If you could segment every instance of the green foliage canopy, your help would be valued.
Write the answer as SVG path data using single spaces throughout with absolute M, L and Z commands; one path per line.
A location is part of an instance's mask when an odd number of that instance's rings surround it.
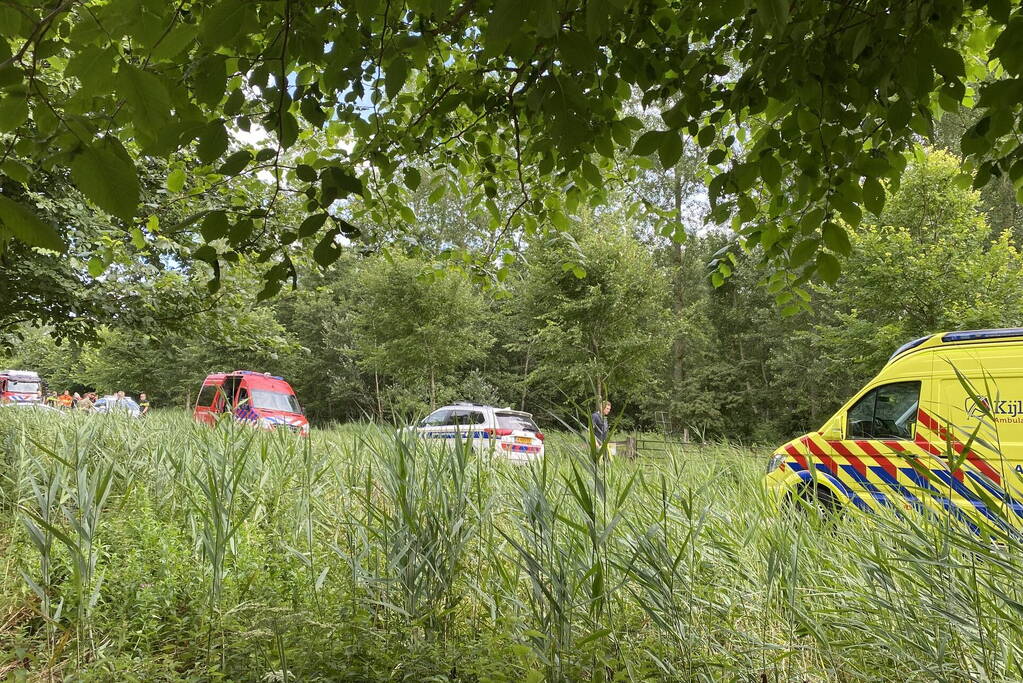
M 663 272 L 655 266 L 650 253 L 629 234 L 609 220 L 599 227 L 586 222 L 546 243 L 541 242 L 529 248 L 523 276 L 513 288 L 513 300 L 508 308 L 517 315 L 517 337 L 510 347 L 530 356 L 526 381 L 530 391 L 549 398 L 552 405 L 574 403 L 584 408 L 612 396 L 619 402 L 640 405 L 646 404 L 646 393 L 664 363 L 675 329 L 667 300 L 668 282 Z
M 260 198 L 220 196 L 225 223 L 214 231 L 243 249 L 254 229 L 272 237 L 282 261 L 265 270 L 268 297 L 295 271 L 284 250 L 298 237 L 316 238 L 315 259 L 323 265 L 338 259 L 340 236 L 371 238 L 373 226 L 414 224 L 404 193 L 421 190 L 423 176 L 416 167 L 429 167 L 430 196 L 463 191 L 468 204 L 484 206 L 500 234 L 564 228 L 579 202 L 600 202 L 623 150 L 673 166 L 684 150 L 682 137 L 694 137 L 714 170 L 709 185 L 713 221 L 733 220 L 747 248 L 761 247 L 765 262 L 793 274 L 785 286 L 799 291 L 811 276 L 834 282 L 850 244 L 845 228 L 884 208 L 883 182 L 898 183 L 913 140 L 930 134 L 936 113 L 971 105 L 982 114 L 960 141 L 976 170 L 976 186 L 1002 174 L 1023 180 L 1019 111 L 1023 98 L 1023 8 L 1005 0 L 813 1 L 747 0 L 700 2 L 617 0 L 526 2 L 519 0 L 360 0 L 354 3 L 241 0 L 171 3 L 160 0 L 31 1 L 0 4 L 0 237 L 52 249 L 62 248 L 62 231 L 41 219 L 21 190 L 37 172 L 66 172 L 80 191 L 127 231 L 143 227 L 152 207 L 141 205 L 138 167 L 146 157 L 169 158 L 186 150 L 199 161 L 186 188 L 180 167 L 168 170 L 166 198 L 232 187 L 236 179 L 269 173 L 270 191 Z M 302 196 L 308 219 L 297 228 L 271 222 L 282 194 Z M 662 111 L 663 125 L 636 138 L 642 122 L 623 111 L 636 98 Z M 715 261 L 720 279 L 729 275 L 733 260 L 722 253 Z M 220 251 L 192 255 L 219 265 Z M 257 143 L 239 142 L 248 130 Z

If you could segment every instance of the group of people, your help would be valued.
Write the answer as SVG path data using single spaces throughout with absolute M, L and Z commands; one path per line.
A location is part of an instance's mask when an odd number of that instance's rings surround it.
M 96 392 L 87 392 L 83 395 L 78 392 L 72 393 L 66 389 L 61 395 L 51 391 L 45 398 L 45 403 L 52 407 L 65 410 L 76 410 L 84 412 L 91 412 L 96 410 L 96 404 L 99 398 Z M 151 405 L 146 393 L 140 393 L 137 401 L 140 411 L 140 416 L 144 416 L 149 412 Z M 124 391 L 118 391 L 106 399 L 115 405 L 129 398 Z

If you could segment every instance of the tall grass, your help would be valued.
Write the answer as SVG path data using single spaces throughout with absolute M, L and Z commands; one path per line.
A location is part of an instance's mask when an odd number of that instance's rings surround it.
M 225 424 L 213 429 L 191 425 L 186 416 L 158 413 L 147 421 L 70 419 L 54 423 L 26 420 L 0 426 L 5 521 L 0 530 L 7 556 L 0 594 L 0 640 L 9 644 L 1 671 L 82 679 L 379 680 L 1018 680 L 1023 678 L 1023 573 L 1018 542 L 1008 533 L 997 544 L 939 516 L 890 512 L 867 516 L 852 511 L 832 521 L 780 514 L 761 495 L 761 455 L 735 446 L 676 448 L 660 459 L 618 460 L 557 434 L 544 461 L 521 467 L 476 453 L 466 443 L 428 444 L 370 425 L 315 432 L 309 440 Z

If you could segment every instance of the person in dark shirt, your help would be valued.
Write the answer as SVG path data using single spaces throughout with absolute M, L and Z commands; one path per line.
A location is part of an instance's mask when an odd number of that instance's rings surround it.
M 593 432 L 598 448 L 607 440 L 608 434 L 608 425 L 606 416 L 610 413 L 611 405 L 610 401 L 604 401 L 599 410 L 594 412 L 591 417 Z
M 140 416 L 146 416 L 150 409 L 151 404 L 146 394 L 144 393 L 140 393 L 138 402 L 141 409 Z

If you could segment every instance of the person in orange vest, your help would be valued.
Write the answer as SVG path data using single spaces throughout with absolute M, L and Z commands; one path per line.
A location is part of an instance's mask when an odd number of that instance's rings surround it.
M 70 394 L 67 388 L 58 398 L 58 402 L 59 406 L 63 409 L 71 409 L 73 402 L 73 398 Z

